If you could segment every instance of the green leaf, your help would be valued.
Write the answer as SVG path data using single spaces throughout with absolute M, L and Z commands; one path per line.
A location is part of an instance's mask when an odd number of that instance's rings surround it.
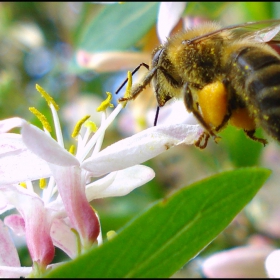
M 159 3 L 153 2 L 124 2 L 126 3 L 108 5 L 98 14 L 88 26 L 77 48 L 89 51 L 102 51 L 123 50 L 132 46 L 144 36 L 156 21 Z
M 237 167 L 242 167 L 253 166 L 257 165 L 260 159 L 261 154 L 264 148 L 262 144 L 251 139 L 247 136 L 243 130 L 236 128 L 232 126 L 228 126 L 225 130 L 223 130 L 220 134 L 222 138 L 222 144 L 226 147 L 226 151 L 231 162 Z M 266 137 L 262 135 L 260 130 L 258 130 L 256 136 L 265 139 Z M 269 140 L 271 139 L 266 139 Z
M 47 277 L 88 277 L 109 278 L 116 277 L 120 278 L 127 277 L 170 277 L 187 262 L 194 257 L 218 235 L 233 219 L 238 213 L 255 195 L 270 174 L 269 170 L 258 168 L 245 168 L 232 171 L 224 172 L 188 186 L 169 197 L 155 204 L 143 214 L 129 224 L 111 240 L 85 254 L 80 257 L 61 266 L 49 273 Z

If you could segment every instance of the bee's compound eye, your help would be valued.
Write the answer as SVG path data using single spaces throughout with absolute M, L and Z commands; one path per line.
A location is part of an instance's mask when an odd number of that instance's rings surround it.
M 156 52 L 153 57 L 152 62 L 153 67 L 158 65 L 158 62 L 160 57 L 163 50 L 164 49 L 160 49 L 157 51 Z

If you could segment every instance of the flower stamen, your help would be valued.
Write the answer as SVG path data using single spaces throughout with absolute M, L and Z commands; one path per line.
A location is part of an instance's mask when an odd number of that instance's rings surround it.
M 46 100 L 49 106 L 51 106 L 51 104 L 53 105 L 57 112 L 59 109 L 59 107 L 51 96 L 41 87 L 37 84 L 36 83 L 36 88 L 39 93 L 41 93 L 42 97 Z
M 98 112 L 104 111 L 109 107 L 113 108 L 114 106 L 111 102 L 112 98 L 112 94 L 110 92 L 106 92 L 107 96 L 108 95 L 107 97 L 100 105 L 96 110 Z
M 126 90 L 124 94 L 124 98 L 127 98 L 131 97 L 132 80 L 132 74 L 129 70 L 127 73 L 127 79 L 128 77 Z M 124 109 L 125 105 L 126 107 L 127 101 L 123 102 L 122 103 Z
M 22 182 L 18 184 L 20 185 L 20 186 L 26 189 L 27 189 L 27 184 L 24 182 Z
M 35 115 L 41 123 L 46 131 L 51 132 L 52 130 L 50 125 L 49 122 L 48 122 L 46 117 L 34 107 L 29 107 L 29 111 Z
M 115 231 L 111 230 L 112 231 L 108 231 L 106 234 L 108 240 L 112 240 L 117 234 Z
M 38 91 L 47 102 L 52 112 L 55 130 L 56 132 L 57 142 L 58 142 L 60 146 L 64 148 L 63 136 L 62 135 L 59 119 L 57 113 L 57 112 L 59 109 L 59 107 L 51 96 L 41 87 L 37 84 L 36 83 L 36 88 Z
M 76 151 L 75 145 L 71 145 L 69 149 L 69 154 L 70 152 L 73 156 L 75 152 L 75 149 Z
M 85 127 L 89 129 L 91 132 L 95 133 L 98 129 L 97 125 L 92 121 L 86 121 L 85 123 Z
M 90 115 L 86 115 L 86 116 L 82 118 L 82 119 L 77 122 L 74 128 L 71 136 L 73 137 L 71 138 L 75 138 L 79 133 L 83 124 L 90 118 Z
M 46 183 L 46 179 L 45 178 L 41 178 L 39 181 L 39 185 L 40 189 L 45 189 L 45 188 L 47 184 Z

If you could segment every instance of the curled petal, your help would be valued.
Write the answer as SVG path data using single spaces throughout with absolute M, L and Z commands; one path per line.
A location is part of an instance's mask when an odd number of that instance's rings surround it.
M 16 127 L 21 127 L 24 122 L 26 122 L 25 120 L 18 117 L 13 117 L 15 118 L 11 118 L 0 121 L 0 133 L 4 133 Z
M 62 166 L 70 166 L 79 165 L 79 161 L 71 154 L 57 143 L 56 141 L 41 130 L 34 126 L 27 123 L 23 123 L 21 132 L 23 141 L 28 148 L 36 155 L 50 163 Z
M 13 215 L 6 216 L 4 220 L 5 225 L 12 229 L 15 234 L 19 236 L 23 236 L 25 233 L 25 224 L 24 220 L 21 215 L 15 214 L 11 214 Z
M 44 207 L 43 201 L 34 193 L 32 193 L 24 188 L 12 186 L 8 186 L 4 187 L 0 187 L 0 191 L 1 203 L 4 204 L 4 200 L 8 204 L 14 205 L 17 209 L 24 219 L 25 225 L 25 230 L 27 246 L 33 261 L 35 261 L 45 267 L 51 262 L 54 256 L 54 247 L 50 235 L 50 230 L 51 222 L 47 215 L 47 211 Z
M 265 278 L 266 276 L 264 265 L 264 261 L 267 256 L 273 249 L 272 247 L 268 246 L 255 246 L 251 245 L 251 246 L 240 247 L 232 249 L 219 253 L 217 253 L 210 257 L 203 263 L 202 268 L 203 272 L 207 278 Z
M 104 192 L 114 181 L 118 172 L 111 172 L 111 173 L 102 178 L 91 183 L 86 186 L 86 195 L 87 199 L 89 202 L 95 199 L 96 199 L 97 195 Z
M 120 170 L 146 161 L 175 146 L 183 143 L 188 144 L 193 144 L 199 137 L 204 130 L 198 125 L 176 124 L 177 125 L 160 126 L 152 127 L 132 136 L 122 140 L 106 148 L 93 157 L 89 158 L 83 162 L 81 166 L 92 173 L 92 175 L 98 177 L 110 172 Z
M 4 224 L 0 219 L 0 265 L 3 266 L 11 266 L 20 267 L 20 262 L 19 257 L 17 251 L 9 234 L 8 230 L 4 225 Z M 0 271 L 0 277 L 4 277 L 1 273 L 1 268 Z
M 51 165 L 52 173 L 54 177 L 62 200 L 71 223 L 72 227 L 77 230 L 81 238 L 83 247 L 87 248 L 93 244 L 96 240 L 98 236 L 99 232 L 99 221 L 94 211 L 87 200 L 85 193 L 85 176 L 82 176 L 80 167 L 75 166 L 69 167 L 63 167 L 59 166 Z
M 77 54 L 77 61 L 80 66 L 85 68 L 94 70 L 99 73 L 106 72 L 118 71 L 122 70 L 126 70 L 134 68 L 144 61 L 150 61 L 150 54 L 133 52 L 103 52 L 91 53 L 81 50 Z
M 280 250 L 278 249 L 269 254 L 265 262 L 265 266 L 267 273 L 270 278 L 280 278 L 280 265 L 279 267 L 280 259 Z
M 53 240 L 55 246 L 59 248 L 65 252 L 72 259 L 78 255 L 77 246 L 77 240 L 75 235 L 69 226 L 60 219 L 55 219 L 52 224 L 51 231 L 51 236 Z
M 87 197 L 89 201 L 100 198 L 118 196 L 123 196 L 129 193 L 136 188 L 143 185 L 154 178 L 155 174 L 153 170 L 146 166 L 141 165 L 137 165 L 115 172 L 114 172 L 105 177 L 110 176 L 110 179 L 114 173 L 115 175 L 114 180 L 109 184 L 102 190 L 96 186 L 100 180 L 97 181 L 87 187 L 86 191 Z M 105 178 L 100 179 L 102 180 Z
M 0 134 L 0 185 L 10 184 L 17 183 L 29 180 L 33 180 L 50 176 L 51 172 L 47 163 L 41 159 L 29 150 L 27 148 L 25 144 L 23 143 L 21 135 L 9 133 Z

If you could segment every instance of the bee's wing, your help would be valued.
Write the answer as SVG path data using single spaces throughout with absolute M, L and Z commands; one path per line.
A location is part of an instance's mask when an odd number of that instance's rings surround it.
M 266 21 L 251 22 L 235 25 L 229 26 L 212 32 L 201 36 L 196 37 L 192 39 L 187 41 L 188 44 L 201 41 L 203 40 L 212 38 L 222 32 L 227 31 L 232 31 L 232 39 L 240 39 L 245 38 L 252 41 L 259 42 L 263 42 L 271 44 L 280 44 L 280 20 L 264 20 Z
M 232 29 L 235 38 L 239 33 L 240 38 L 245 38 L 251 40 L 251 41 L 267 43 L 272 44 L 279 44 L 280 42 L 280 20 L 266 20 L 268 21 L 252 22 L 246 23 L 241 27 L 237 27 Z

